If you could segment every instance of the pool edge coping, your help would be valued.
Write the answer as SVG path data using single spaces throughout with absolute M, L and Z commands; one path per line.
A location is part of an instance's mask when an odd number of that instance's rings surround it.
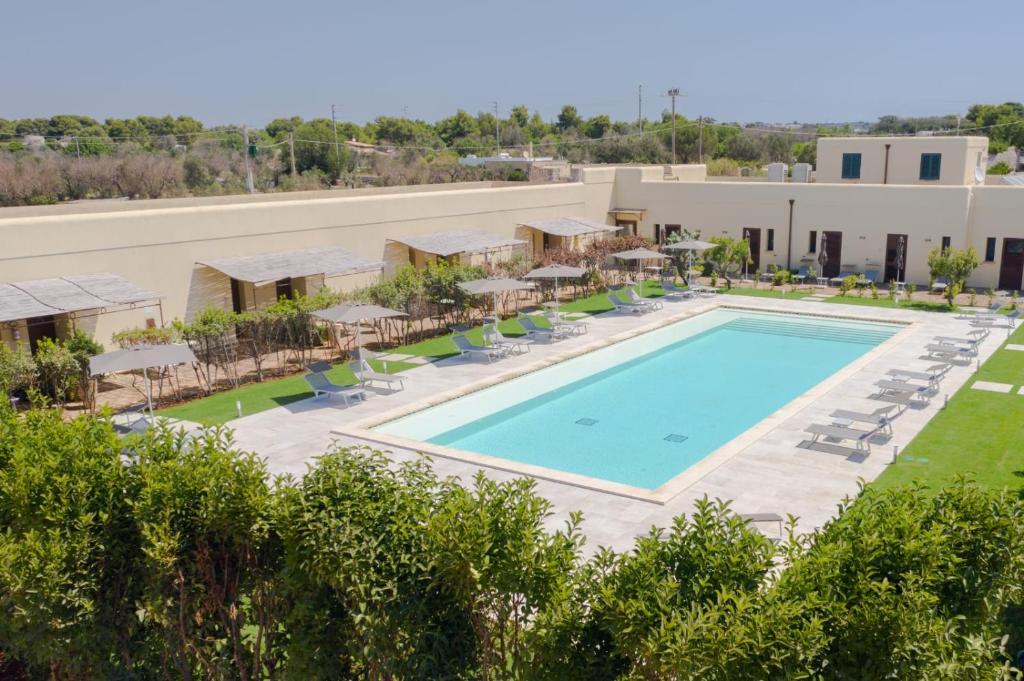
M 330 430 L 333 435 L 348 437 L 431 456 L 436 456 L 512 473 L 657 504 L 664 505 L 736 456 L 771 431 L 886 352 L 922 322 L 917 320 L 901 321 L 879 317 L 794 310 L 775 306 L 757 306 L 716 300 L 651 323 L 644 324 L 585 345 L 436 395 Z M 371 428 L 474 393 L 560 363 L 634 338 L 718 309 L 730 309 L 758 313 L 772 313 L 903 326 L 895 334 L 765 417 L 656 488 L 648 489 L 579 474 L 378 432 Z

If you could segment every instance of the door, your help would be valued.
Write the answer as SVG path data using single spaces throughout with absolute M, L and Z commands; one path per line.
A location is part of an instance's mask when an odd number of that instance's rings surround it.
M 827 257 L 827 261 L 821 272 L 821 276 L 830 278 L 838 275 L 841 269 L 842 249 L 842 232 L 834 231 L 823 231 L 823 238 Z
M 885 282 L 896 281 L 905 281 L 906 277 L 907 247 L 909 242 L 907 235 L 895 234 L 888 234 L 886 242 L 884 280 Z M 899 243 L 902 238 L 902 247 Z
M 1024 277 L 1024 239 L 1016 238 L 1005 238 L 1002 254 L 998 284 L 998 289 L 1017 291 L 1022 289 L 1022 277 Z
M 57 330 L 54 316 L 44 316 L 27 320 L 27 324 L 30 350 L 33 354 L 36 352 L 39 341 L 43 338 L 48 338 L 52 340 L 57 340 Z
M 746 272 L 751 273 L 757 272 L 760 268 L 761 236 L 761 228 L 743 228 L 743 239 L 749 241 L 751 263 L 746 266 Z M 741 272 L 744 268 L 741 264 Z
M 637 232 L 637 222 L 634 220 L 625 220 L 617 219 L 615 225 L 620 228 L 620 236 L 635 236 Z

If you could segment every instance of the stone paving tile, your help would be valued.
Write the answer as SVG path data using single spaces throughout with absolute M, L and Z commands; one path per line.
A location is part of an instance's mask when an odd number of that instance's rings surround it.
M 1016 344 L 1008 343 L 1005 347 L 1005 349 L 1013 351 L 1024 351 L 1024 344 Z
M 984 381 L 977 381 L 972 384 L 971 389 L 978 390 L 1001 393 L 1009 393 L 1013 388 L 1012 384 Z
M 859 480 L 874 480 L 892 460 L 892 446 L 904 447 L 943 406 L 943 396 L 952 394 L 973 376 L 974 364 L 952 366 L 929 406 L 907 410 L 894 421 L 894 437 L 884 445 L 873 445 L 871 456 L 855 459 L 798 447 L 807 437 L 804 428 L 838 408 L 870 411 L 886 403 L 868 398 L 875 390 L 872 384 L 892 368 L 923 369 L 936 362 L 918 361 L 921 350 L 935 335 L 960 336 L 970 329 L 968 323 L 946 315 L 888 308 L 851 308 L 813 301 L 724 296 L 668 303 L 664 310 L 646 315 L 601 314 L 590 318 L 590 333 L 555 343 L 536 343 L 530 353 L 492 364 L 453 357 L 408 370 L 407 390 L 391 394 L 372 392 L 368 400 L 348 408 L 337 402 L 306 400 L 229 422 L 240 447 L 264 455 L 272 472 L 302 476 L 307 464 L 330 447 L 360 444 L 331 430 L 494 378 L 504 371 L 534 366 L 537 362 L 588 348 L 604 340 L 645 326 L 658 327 L 681 313 L 695 313 L 719 304 L 752 308 L 916 323 L 899 341 L 807 405 L 799 409 L 663 505 L 542 479 L 535 480 L 537 492 L 552 502 L 554 514 L 547 524 L 551 528 L 562 527 L 569 511 L 582 510 L 590 550 L 602 545 L 624 550 L 652 526 L 667 527 L 674 516 L 691 511 L 695 501 L 703 497 L 727 499 L 738 513 L 770 512 L 799 516 L 798 528 L 804 531 L 821 526 L 833 517 L 841 500 L 858 492 Z M 439 475 L 469 482 L 480 466 L 457 460 L 435 457 L 432 464 Z M 980 344 L 979 357 L 983 362 L 1004 339 L 993 333 Z M 485 468 L 488 475 L 500 481 L 518 477 L 509 471 Z M 391 450 L 394 460 L 407 460 L 421 456 L 411 450 Z

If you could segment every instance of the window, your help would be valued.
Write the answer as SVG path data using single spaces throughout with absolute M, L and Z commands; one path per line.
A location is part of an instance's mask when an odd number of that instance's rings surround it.
M 770 252 L 774 250 L 774 229 L 768 227 L 767 232 L 767 241 L 766 250 Z
M 951 237 L 947 236 L 943 236 L 941 242 L 941 251 L 944 252 L 951 248 Z
M 812 229 L 809 233 L 808 253 L 816 253 L 817 249 L 817 231 Z
M 996 246 L 996 238 L 990 238 L 992 237 L 986 239 L 985 257 L 985 262 L 995 262 Z
M 276 282 L 276 296 L 278 300 L 283 297 L 288 299 L 292 298 L 292 282 L 291 278 L 286 278 Z
M 664 239 L 665 243 L 668 243 L 670 237 L 674 234 L 681 235 L 681 225 L 677 224 L 666 224 L 664 227 Z
M 844 153 L 842 157 L 842 179 L 859 179 L 861 176 L 861 161 L 862 155 L 859 153 Z
M 921 155 L 920 170 L 920 180 L 940 180 L 941 158 L 941 154 L 937 153 L 924 153 Z

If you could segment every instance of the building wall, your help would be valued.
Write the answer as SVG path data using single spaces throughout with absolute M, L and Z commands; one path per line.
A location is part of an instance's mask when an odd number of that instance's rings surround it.
M 92 207 L 81 213 L 34 211 L 23 209 L 0 209 L 0 281 L 17 281 L 93 272 L 113 271 L 144 287 L 163 293 L 164 317 L 187 319 L 209 304 L 231 308 L 229 278 L 195 263 L 210 259 L 323 246 L 340 246 L 370 259 L 383 260 L 387 238 L 440 231 L 476 229 L 511 237 L 517 223 L 577 214 L 605 221 L 614 179 L 614 170 L 604 172 L 603 181 L 592 187 L 577 183 L 534 185 L 452 187 L 441 192 L 434 187 L 418 192 L 376 193 L 281 200 L 203 203 L 191 202 L 147 203 L 141 210 L 126 210 L 122 201 L 105 213 Z M 145 314 L 138 310 L 124 319 L 97 318 L 96 337 L 107 344 L 111 334 L 128 326 L 143 326 Z
M 988 139 L 983 137 L 841 137 L 819 139 L 817 145 L 816 181 L 822 183 L 857 184 L 882 184 L 885 179 L 885 146 L 890 144 L 887 184 L 940 185 L 974 185 L 983 183 L 987 159 Z M 938 153 L 942 155 L 939 180 L 920 180 L 921 153 Z M 861 170 L 859 179 L 842 179 L 842 158 L 844 153 L 861 153 Z M 975 170 L 980 164 L 982 181 L 978 183 Z

